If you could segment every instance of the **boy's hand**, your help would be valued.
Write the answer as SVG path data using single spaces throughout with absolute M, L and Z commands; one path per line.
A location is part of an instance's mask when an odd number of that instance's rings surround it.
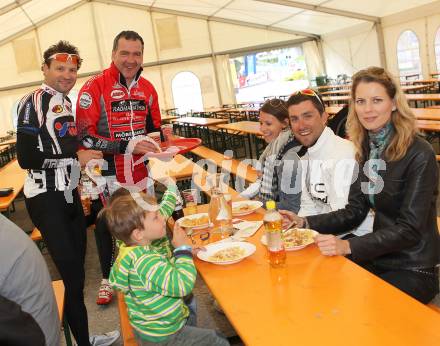
M 173 238 L 171 242 L 174 247 L 175 248 L 179 247 L 183 245 L 191 245 L 190 239 L 187 237 L 186 232 L 183 228 L 178 225 L 178 223 L 175 223 L 173 233 Z

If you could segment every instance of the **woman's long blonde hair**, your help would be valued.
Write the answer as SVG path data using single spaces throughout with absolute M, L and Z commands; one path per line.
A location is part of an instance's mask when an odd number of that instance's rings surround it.
M 351 94 L 350 105 L 347 122 L 347 133 L 350 139 L 354 143 L 356 150 L 356 159 L 361 162 L 367 160 L 368 150 L 368 136 L 367 131 L 362 125 L 359 120 L 355 110 L 355 97 L 357 86 L 362 82 L 369 83 L 373 82 L 381 84 L 385 89 L 389 97 L 395 101 L 396 110 L 392 111 L 391 120 L 395 132 L 385 151 L 385 158 L 390 161 L 397 161 L 404 157 L 408 148 L 412 143 L 418 131 L 416 126 L 415 117 L 409 106 L 405 96 L 402 92 L 399 84 L 394 81 L 390 73 L 379 67 L 369 67 L 369 68 L 361 70 L 354 75 L 352 79 L 353 80 Z

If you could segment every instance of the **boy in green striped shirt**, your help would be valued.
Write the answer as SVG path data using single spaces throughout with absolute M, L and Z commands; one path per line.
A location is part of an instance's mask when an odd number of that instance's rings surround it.
M 173 232 L 172 247 L 166 235 L 166 220 L 173 212 L 177 196 L 177 188 L 173 183 L 167 189 L 160 205 L 142 193 L 137 193 L 134 197 L 128 193 L 117 195 L 103 212 L 110 230 L 115 238 L 122 241 L 116 261 L 112 268 L 109 281 L 114 288 L 123 292 L 127 306 L 129 319 L 139 345 L 230 345 L 227 341 L 212 330 L 199 328 L 188 324 L 189 310 L 183 299 L 193 291 L 197 273 L 193 262 L 191 246 L 184 230 L 176 224 Z

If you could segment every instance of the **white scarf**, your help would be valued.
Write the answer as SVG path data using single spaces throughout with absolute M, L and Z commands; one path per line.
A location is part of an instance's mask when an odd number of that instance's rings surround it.
M 259 159 L 262 169 L 262 181 L 259 193 L 259 199 L 264 202 L 271 199 L 275 199 L 276 197 L 273 192 L 274 190 L 274 170 L 277 157 L 279 153 L 285 146 L 293 137 L 293 136 L 289 127 L 280 133 L 276 139 L 269 143 L 261 155 Z

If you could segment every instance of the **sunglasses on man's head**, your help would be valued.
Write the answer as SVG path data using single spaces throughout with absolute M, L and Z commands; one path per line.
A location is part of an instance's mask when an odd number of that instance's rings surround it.
M 67 63 L 65 62 L 70 62 L 74 64 L 78 65 L 79 60 L 79 56 L 77 54 L 63 53 L 55 53 L 48 58 L 48 60 L 53 59 L 60 62 Z
M 292 95 L 304 95 L 314 97 L 316 97 L 323 108 L 324 110 L 325 108 L 325 107 L 321 99 L 316 92 L 312 89 L 302 89 L 304 90 L 299 90 L 293 93 Z

